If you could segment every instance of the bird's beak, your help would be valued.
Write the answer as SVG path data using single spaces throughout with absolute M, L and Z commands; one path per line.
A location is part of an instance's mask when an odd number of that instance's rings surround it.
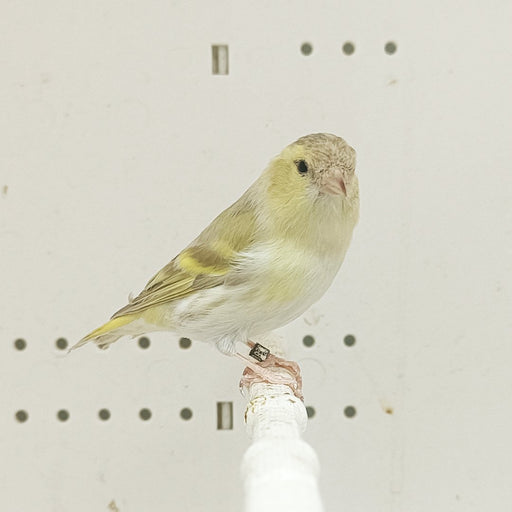
M 327 177 L 321 188 L 322 192 L 332 195 L 339 195 L 343 194 L 345 197 L 347 194 L 345 182 L 340 172 Z

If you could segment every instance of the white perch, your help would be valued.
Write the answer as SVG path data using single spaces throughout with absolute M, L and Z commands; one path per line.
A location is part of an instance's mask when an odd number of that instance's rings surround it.
M 245 512 L 323 512 L 318 486 L 319 464 L 315 450 L 300 437 L 307 425 L 307 413 L 303 401 L 297 398 L 288 386 L 256 382 L 244 386 L 243 391 L 248 400 L 247 408 L 245 413 L 246 429 L 252 443 L 244 455 L 241 468 L 245 491 Z

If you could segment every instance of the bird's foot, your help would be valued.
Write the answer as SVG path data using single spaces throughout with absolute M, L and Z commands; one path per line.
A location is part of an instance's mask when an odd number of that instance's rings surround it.
M 266 358 L 264 359 L 257 363 L 250 358 L 237 352 L 235 356 L 242 360 L 246 365 L 240 384 L 241 387 L 248 386 L 257 382 L 267 382 L 271 384 L 276 384 L 285 385 L 291 388 L 295 395 L 303 401 L 302 386 L 302 379 L 299 365 L 295 362 L 283 359 L 272 354 L 267 349 L 258 344 L 252 345 L 252 352 L 259 347 L 258 352 L 258 356 L 261 352 L 266 353 Z

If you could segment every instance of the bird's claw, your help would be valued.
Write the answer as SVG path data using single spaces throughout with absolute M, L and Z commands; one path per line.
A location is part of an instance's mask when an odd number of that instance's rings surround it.
M 261 361 L 260 363 L 256 363 L 249 358 L 239 353 L 234 354 L 246 364 L 240 383 L 241 388 L 257 382 L 265 382 L 278 385 L 285 385 L 291 388 L 295 395 L 299 398 L 303 400 L 302 387 L 302 379 L 299 365 L 295 362 L 286 360 L 282 358 L 275 356 L 269 352 L 265 360 Z

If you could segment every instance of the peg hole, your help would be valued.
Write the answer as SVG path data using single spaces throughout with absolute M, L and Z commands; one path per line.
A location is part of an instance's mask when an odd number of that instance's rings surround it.
M 60 350 L 65 350 L 68 346 L 68 341 L 64 338 L 60 337 L 62 338 L 58 338 L 55 343 L 57 348 Z
M 355 51 L 355 46 L 352 42 L 348 41 L 347 42 L 346 41 L 342 47 L 342 49 L 343 53 L 348 56 L 353 54 Z
M 15 349 L 20 351 L 25 350 L 25 349 L 27 345 L 26 341 L 22 338 L 17 338 L 14 343 Z
M 311 335 L 305 335 L 303 338 L 303 342 L 304 346 L 308 347 L 312 347 L 315 343 L 315 338 Z
M 28 419 L 28 413 L 24 410 L 19 410 L 15 413 L 15 417 L 16 419 L 19 423 L 23 423 L 27 421 Z
M 109 410 L 110 409 L 102 408 L 98 413 L 99 418 L 103 421 L 106 421 L 110 419 L 111 415 L 111 414 Z
M 150 344 L 151 343 L 149 338 L 147 337 L 142 337 L 138 339 L 138 344 L 140 348 L 145 349 L 149 348 Z
M 180 348 L 185 349 L 189 349 L 192 343 L 192 342 L 189 338 L 183 337 L 179 339 L 179 344 Z
M 187 420 L 187 421 L 191 419 L 193 415 L 192 410 L 189 408 L 183 408 L 180 412 L 180 416 L 183 420 Z
M 386 53 L 386 54 L 391 55 L 397 52 L 397 46 L 395 42 L 391 41 L 390 41 L 386 43 L 384 49 Z
M 63 409 L 62 409 L 57 412 L 57 417 L 59 421 L 64 422 L 68 420 L 70 416 L 69 412 L 67 410 Z
M 152 413 L 150 409 L 146 408 L 142 408 L 139 412 L 139 414 L 140 418 L 144 421 L 148 421 L 152 416 Z
M 302 54 L 306 56 L 307 56 L 311 55 L 313 51 L 313 47 L 311 43 L 307 42 L 305 42 L 301 45 L 300 49 Z
M 344 410 L 344 414 L 347 418 L 351 418 L 355 417 L 357 412 L 355 407 L 353 406 L 346 406 Z

